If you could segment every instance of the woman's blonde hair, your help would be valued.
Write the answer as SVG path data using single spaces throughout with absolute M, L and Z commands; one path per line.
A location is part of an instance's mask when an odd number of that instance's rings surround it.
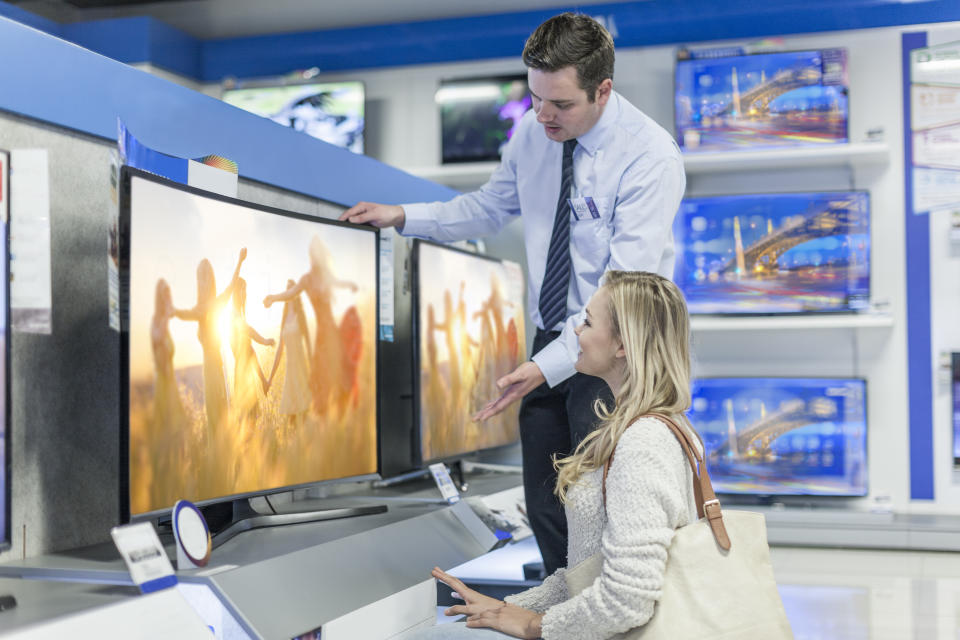
M 601 420 L 600 426 L 586 437 L 570 456 L 554 461 L 558 476 L 555 492 L 562 502 L 566 503 L 569 489 L 587 472 L 603 467 L 611 457 L 622 434 L 638 417 L 651 412 L 669 415 L 684 414 L 691 404 L 689 318 L 683 295 L 672 282 L 656 274 L 645 272 L 609 271 L 602 286 L 608 293 L 608 308 L 613 337 L 623 345 L 625 356 L 623 384 L 616 394 L 614 409 L 610 410 L 598 398 L 594 409 Z

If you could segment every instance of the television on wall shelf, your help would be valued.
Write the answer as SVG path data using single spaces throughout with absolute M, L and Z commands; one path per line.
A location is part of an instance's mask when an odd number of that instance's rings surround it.
M 677 60 L 675 72 L 675 124 L 678 143 L 687 151 L 714 151 L 843 143 L 848 141 L 848 79 L 846 50 L 841 47 L 821 50 L 694 57 Z
M 523 115 L 532 107 L 526 75 L 514 75 L 442 81 L 435 98 L 440 110 L 442 154 L 442 163 L 490 161 L 499 160 L 502 151 Z
M 414 368 L 415 420 L 421 463 L 457 459 L 478 451 L 513 444 L 519 440 L 519 402 L 483 423 L 474 422 L 471 417 L 489 402 L 500 396 L 495 380 L 515 369 L 524 359 L 525 341 L 524 280 L 519 265 L 450 247 L 419 240 L 413 246 L 414 286 Z
M 378 232 L 372 228 L 324 220 L 214 195 L 124 167 L 121 179 L 120 255 L 122 327 L 121 340 L 121 513 L 123 519 L 161 517 L 181 498 L 203 506 L 232 505 L 234 519 L 253 514 L 255 519 L 237 522 L 238 530 L 307 519 L 318 514 L 294 514 L 276 521 L 249 512 L 248 497 L 330 481 L 376 477 L 378 466 L 377 344 L 378 340 Z
M 223 90 L 222 99 L 229 104 L 264 117 L 334 145 L 345 148 L 361 155 L 364 151 L 364 138 L 365 116 L 364 104 L 365 92 L 363 83 L 358 81 L 336 82 L 313 82 L 294 84 L 279 84 L 274 80 L 270 84 L 251 82 Z
M 707 462 L 713 485 L 718 493 L 770 496 L 792 495 L 811 496 L 867 496 L 867 441 L 866 382 L 860 379 L 838 378 L 702 378 L 694 381 L 689 419 L 704 441 Z
M 870 208 L 868 192 L 787 193 L 685 198 L 673 223 L 676 250 L 675 280 L 686 296 L 691 314 L 766 314 L 860 312 L 870 308 Z

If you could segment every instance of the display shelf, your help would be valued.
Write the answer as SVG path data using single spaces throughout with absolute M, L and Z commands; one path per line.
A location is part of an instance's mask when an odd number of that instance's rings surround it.
M 467 189 L 479 187 L 488 180 L 494 169 L 498 166 L 499 162 L 480 162 L 478 163 L 461 163 L 435 166 L 411 168 L 406 171 L 411 174 L 452 188 Z
M 793 330 L 874 329 L 886 329 L 894 327 L 893 317 L 887 313 L 864 313 L 860 314 L 837 314 L 739 317 L 729 316 L 691 316 L 691 331 L 696 332 L 716 332 L 770 330 L 774 331 Z
M 685 170 L 688 175 L 724 172 L 746 171 L 762 169 L 788 169 L 793 168 L 847 165 L 852 166 L 879 165 L 886 164 L 889 160 L 889 146 L 881 141 L 868 143 L 851 143 L 806 147 L 767 149 L 749 151 L 735 150 L 725 151 L 683 152 Z
M 691 152 L 683 152 L 685 170 L 688 175 L 768 169 L 783 169 L 825 166 L 851 166 L 884 165 L 889 161 L 889 146 L 883 142 L 851 143 L 806 147 L 767 149 L 748 151 L 743 150 Z M 481 162 L 408 168 L 407 173 L 454 188 L 476 188 L 486 182 L 498 163 L 494 162 Z

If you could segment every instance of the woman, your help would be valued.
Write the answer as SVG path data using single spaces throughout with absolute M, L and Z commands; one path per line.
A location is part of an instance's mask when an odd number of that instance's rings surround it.
M 286 350 L 286 365 L 279 409 L 280 413 L 288 416 L 288 423 L 295 432 L 299 431 L 310 405 L 309 372 L 308 364 L 312 358 L 307 321 L 299 295 L 286 302 L 283 308 L 280 340 L 268 383 L 270 387 L 277 372 L 284 350 Z M 287 285 L 288 289 L 294 287 L 296 283 L 292 280 L 288 280 Z
M 696 520 L 692 473 L 678 440 L 664 423 L 648 414 L 656 413 L 672 416 L 680 425 L 690 404 L 689 321 L 684 299 L 675 285 L 654 273 L 611 271 L 586 307 L 586 321 L 576 329 L 580 347 L 576 370 L 605 379 L 617 400 L 612 412 L 597 401 L 601 425 L 578 446 L 573 455 L 557 461 L 558 477 L 555 491 L 565 506 L 569 530 L 568 566 L 573 566 L 601 550 L 604 568 L 595 583 L 574 597 L 569 596 L 561 568 L 538 586 L 507 598 L 505 602 L 479 594 L 436 567 L 432 573 L 462 596 L 466 604 L 449 607 L 447 615 L 467 614 L 467 623 L 436 626 L 417 638 L 496 638 L 507 637 L 556 639 L 608 638 L 649 621 L 662 588 L 667 552 L 675 530 Z
M 244 278 L 238 278 L 233 291 L 233 315 L 231 321 L 230 345 L 234 358 L 234 384 L 233 401 L 236 417 L 242 422 L 251 422 L 255 424 L 259 415 L 259 405 L 260 397 L 257 385 L 265 396 L 268 391 L 269 385 L 252 344 L 254 341 L 263 346 L 274 346 L 275 340 L 262 337 L 247 321 L 246 314 L 247 288 Z
M 238 280 L 241 266 L 246 257 L 247 251 L 244 247 L 240 252 L 237 263 L 229 284 L 220 294 L 217 293 L 214 268 L 208 259 L 202 259 L 197 268 L 197 303 L 191 310 L 177 310 L 176 315 L 179 319 L 198 322 L 198 337 L 203 353 L 203 369 L 204 403 L 206 414 L 206 434 L 207 442 L 212 444 L 216 434 L 221 433 L 227 422 L 227 397 L 223 363 L 221 353 L 221 338 L 217 325 L 217 317 L 229 300 Z
M 288 302 L 305 292 L 313 308 L 315 317 L 315 334 L 310 371 L 310 384 L 313 408 L 320 415 L 331 416 L 330 397 L 338 397 L 342 384 L 340 366 L 343 356 L 339 328 L 333 316 L 333 300 L 336 288 L 344 288 L 357 292 L 357 284 L 337 279 L 330 263 L 329 251 L 319 236 L 313 236 L 309 246 L 310 270 L 291 287 L 280 293 L 266 296 L 263 303 L 266 308 L 277 302 Z

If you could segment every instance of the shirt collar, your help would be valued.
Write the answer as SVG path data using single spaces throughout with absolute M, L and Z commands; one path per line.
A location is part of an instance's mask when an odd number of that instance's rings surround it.
M 609 132 L 618 118 L 621 109 L 620 100 L 620 96 L 615 92 L 611 92 L 611 96 L 604 109 L 597 123 L 586 133 L 578 137 L 578 145 L 582 147 L 586 153 L 592 157 L 605 141 Z

